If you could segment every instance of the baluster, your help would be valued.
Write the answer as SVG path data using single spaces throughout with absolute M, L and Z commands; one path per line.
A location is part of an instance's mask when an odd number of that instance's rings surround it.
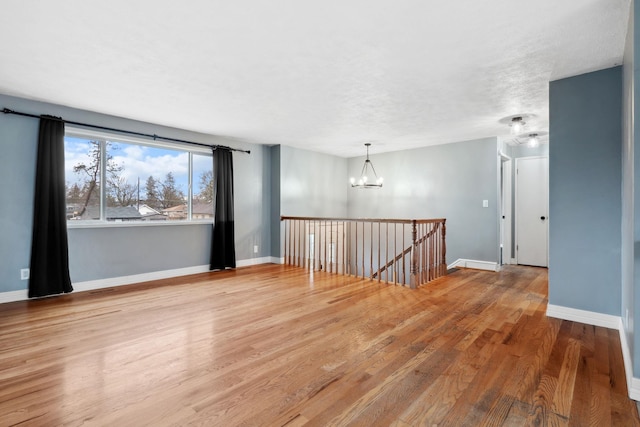
M 373 264 L 372 266 L 373 260 L 373 221 L 371 221 L 370 224 L 370 274 L 369 279 L 372 280 L 373 278 Z
M 300 220 L 296 220 L 295 234 L 295 238 L 294 239 L 296 251 L 295 252 L 295 265 L 299 267 L 300 265 L 300 241 L 299 243 L 300 237 Z
M 307 254 L 308 248 L 308 244 L 309 228 L 306 220 L 304 220 L 303 225 L 303 263 L 305 269 L 309 269 L 309 257 Z
M 323 267 L 322 260 L 323 255 L 322 254 L 323 244 L 322 246 L 323 240 L 323 221 L 319 221 L 318 224 L 318 240 L 317 238 L 318 244 L 318 250 L 317 254 L 318 254 L 317 262 L 318 268 L 317 266 L 317 271 L 322 271 Z
M 389 263 L 388 253 L 389 243 L 388 241 L 389 237 L 389 231 L 388 233 L 389 224 L 387 221 L 385 224 L 386 228 L 385 247 L 385 264 L 386 268 L 385 269 L 385 276 L 386 282 L 388 285 L 389 279 L 389 270 L 390 266 L 388 265 Z
M 292 237 L 291 235 L 292 241 L 292 261 L 291 265 L 296 266 L 297 264 L 296 260 L 297 254 L 296 248 L 297 236 L 297 225 L 298 221 L 293 219 L 292 224 Z
M 338 223 L 336 220 L 336 224 L 335 233 L 332 228 L 332 240 L 333 244 L 332 259 L 332 269 L 336 274 L 339 273 L 339 256 L 338 227 Z
M 326 271 L 326 221 L 321 221 L 319 234 L 320 234 L 320 255 L 319 266 L 320 264 L 319 270 Z
M 405 229 L 405 224 L 403 221 L 402 226 L 402 250 L 401 248 L 402 254 L 402 284 L 406 286 L 406 265 L 405 260 L 406 256 L 404 253 L 404 249 L 406 248 L 405 239 L 406 230 Z
M 431 224 L 431 228 L 432 227 L 430 231 L 431 235 L 427 240 L 427 252 L 428 250 L 427 263 L 428 273 L 425 280 L 430 281 L 431 279 L 431 267 L 432 251 L 431 244 L 433 236 L 435 233 L 435 229 L 433 228 L 435 224 Z
M 298 252 L 297 250 L 298 258 L 298 267 L 302 267 L 302 241 L 301 243 L 302 235 L 302 222 L 303 221 L 299 220 L 297 221 L 298 225 Z
M 310 269 L 311 271 L 315 271 L 316 263 L 315 264 L 316 252 L 315 246 L 316 244 L 316 222 L 314 219 L 310 224 L 311 231 L 310 234 L 313 235 L 313 242 L 310 241 Z
M 289 224 L 289 220 L 285 220 L 284 225 L 284 252 L 283 254 L 284 264 L 288 264 L 288 246 L 287 235 L 287 231 Z
M 439 231 L 439 235 L 437 240 L 438 244 L 438 252 L 437 267 L 438 277 L 442 276 L 442 265 L 441 261 L 442 251 L 442 242 L 441 238 L 442 234 L 442 230 L 440 227 Z
M 432 238 L 430 243 L 432 256 L 430 262 L 431 260 L 431 275 L 430 280 L 433 280 L 435 277 L 435 271 L 436 255 L 437 257 L 435 244 L 436 242 L 436 238 Z M 433 236 L 435 236 L 440 232 L 437 228 L 436 231 Z
M 321 222 L 319 219 L 316 223 L 316 232 L 314 244 L 315 271 L 320 271 L 322 267 L 321 266 L 321 243 L 322 239 L 321 226 Z
M 338 238 L 338 221 L 336 221 L 336 227 L 335 232 L 336 233 L 332 232 L 332 239 L 334 243 L 334 250 L 332 256 L 333 267 L 337 275 L 339 272 L 339 256 L 340 248 Z
M 381 222 L 379 221 L 377 222 L 378 228 L 378 240 L 377 244 L 378 252 L 377 274 L 378 282 L 382 281 L 381 280 L 380 275 L 381 277 Z
M 436 254 L 435 265 L 434 269 L 435 277 L 436 278 L 440 277 L 441 273 L 441 265 L 440 261 L 441 249 L 441 238 L 440 240 L 441 233 L 441 229 L 439 228 L 436 236 L 434 236 L 434 243 L 436 246 Z
M 439 237 L 441 234 L 441 230 L 439 226 L 433 240 L 434 244 L 434 279 L 438 277 L 439 259 L 440 252 L 439 247 L 440 244 Z
M 394 270 L 393 275 L 395 285 L 396 284 L 398 284 L 398 279 L 397 268 L 399 261 L 400 260 L 396 260 L 397 254 L 398 256 L 397 247 L 397 230 L 398 224 L 394 222 L 394 256 L 393 254 L 394 260 Z
M 432 238 L 433 234 L 428 238 L 426 243 L 427 253 L 426 261 L 428 270 L 427 273 L 426 277 L 426 281 L 430 281 L 430 275 L 429 277 L 430 271 L 430 267 L 429 263 L 430 263 L 429 257 L 431 252 L 430 253 L 430 249 L 429 245 Z M 430 228 L 429 231 L 430 233 L 434 233 L 434 224 L 430 224 Z
M 322 266 L 322 222 L 321 219 L 318 223 L 317 238 L 316 237 L 317 245 L 317 266 L 316 270 L 321 271 L 323 267 Z
M 328 272 L 333 273 L 333 253 L 332 246 L 334 241 L 333 238 L 333 221 L 329 220 L 329 226 L 328 241 L 327 239 L 328 245 L 329 254 L 328 256 L 329 268 Z
M 430 223 L 426 225 L 426 233 L 424 243 L 424 270 L 425 270 L 423 275 L 424 279 L 423 279 L 426 284 L 429 280 L 429 245 L 430 237 L 426 237 L 432 232 L 432 224 Z
M 350 261 L 350 223 L 347 221 L 343 221 L 343 232 L 344 264 L 344 273 L 350 275 L 351 271 L 349 263 Z
M 418 277 L 417 279 L 418 271 L 417 272 L 418 266 L 417 230 L 416 221 L 413 219 L 411 224 L 412 230 L 411 229 L 412 236 L 412 241 L 410 255 L 411 253 L 410 278 L 410 288 L 416 289 L 418 285 Z
M 303 223 L 303 219 L 297 222 L 299 222 L 299 233 L 298 237 L 299 241 L 298 245 L 299 249 L 298 258 L 299 256 L 299 266 L 302 267 L 304 262 L 303 255 L 303 240 L 304 236 Z
M 317 242 L 318 242 L 317 261 L 317 271 L 321 271 L 323 269 L 322 260 L 322 231 L 323 221 L 319 219 L 318 223 Z
M 418 273 L 419 281 L 419 286 L 423 284 L 423 273 L 424 267 L 423 269 L 424 247 L 424 230 L 425 224 L 420 223 L 418 226 L 418 230 L 419 252 L 419 259 L 418 263 L 419 275 Z
M 289 225 L 289 259 L 288 263 L 289 265 L 293 265 L 293 229 L 294 225 L 293 220 L 290 220 Z
M 363 220 L 362 225 L 362 274 L 361 278 L 365 278 L 365 229 L 365 223 Z
M 347 258 L 348 264 L 349 274 L 353 276 L 354 276 L 354 263 L 352 263 L 353 258 L 352 256 L 352 252 L 351 252 L 354 248 L 353 241 L 354 243 L 354 238 L 353 233 L 354 235 L 353 226 L 353 222 L 349 220 L 348 225 L 348 260 Z
M 422 225 L 422 233 L 420 239 L 422 239 L 422 257 L 420 258 L 420 262 L 422 265 L 422 273 L 420 276 L 420 280 L 422 284 L 427 283 L 427 240 L 430 240 L 426 237 L 429 233 L 429 224 L 427 223 Z
M 355 224 L 355 258 L 354 262 L 355 268 L 355 276 L 358 277 L 358 260 L 359 262 L 358 253 L 358 223 L 357 221 L 353 224 Z
M 345 236 L 346 232 L 345 221 L 341 221 L 341 227 L 342 233 L 341 231 L 342 243 L 342 274 L 347 274 L 346 261 L 346 240 Z

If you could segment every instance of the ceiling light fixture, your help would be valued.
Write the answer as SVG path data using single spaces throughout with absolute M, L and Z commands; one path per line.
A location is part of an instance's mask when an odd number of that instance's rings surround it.
M 369 158 L 369 148 L 371 145 L 371 143 L 365 143 L 367 153 L 365 162 L 364 163 L 359 180 L 356 183 L 356 179 L 353 177 L 350 178 L 351 186 L 355 188 L 381 188 L 383 184 L 383 178 L 377 176 L 375 169 L 372 163 Z
M 516 116 L 511 119 L 510 128 L 511 126 L 511 134 L 516 135 L 518 135 L 524 131 L 524 127 L 526 123 L 521 116 Z
M 531 133 L 530 135 L 529 133 L 528 146 L 531 147 L 537 147 L 539 144 L 538 134 L 536 133 Z

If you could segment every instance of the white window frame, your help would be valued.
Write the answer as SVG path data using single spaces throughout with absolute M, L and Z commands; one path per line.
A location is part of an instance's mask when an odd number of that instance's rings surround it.
M 212 149 L 195 145 L 190 145 L 181 143 L 152 140 L 114 132 L 94 130 L 71 126 L 65 126 L 65 136 L 97 140 L 101 141 L 100 146 L 100 162 L 101 166 L 100 175 L 100 183 L 106 183 L 106 145 L 103 141 L 111 141 L 157 148 L 176 150 L 188 153 L 188 162 L 187 219 L 183 220 L 151 221 L 107 221 L 105 213 L 106 207 L 106 185 L 100 185 L 100 220 L 85 220 L 67 221 L 67 228 L 71 229 L 76 228 L 132 227 L 167 226 L 202 224 L 213 224 L 214 219 L 192 219 L 193 197 L 193 155 L 195 154 L 213 157 Z

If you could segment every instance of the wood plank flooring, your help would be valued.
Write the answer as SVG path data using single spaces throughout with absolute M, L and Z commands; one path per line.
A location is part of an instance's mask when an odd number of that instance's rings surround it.
M 276 265 L 265 265 L 38 300 L 0 305 L 0 426 L 144 426 L 303 426 L 353 425 L 364 426 L 516 426 L 527 425 L 640 426 L 636 404 L 628 399 L 618 331 L 546 317 L 547 269 L 511 266 L 498 273 L 463 269 L 416 290 L 364 280 Z

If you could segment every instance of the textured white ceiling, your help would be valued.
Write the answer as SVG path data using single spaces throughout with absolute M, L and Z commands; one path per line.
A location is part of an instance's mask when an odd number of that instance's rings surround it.
M 325 0 L 319 1 L 283 0 L 179 0 L 40 1 L 36 0 L 3 0 L 0 18 L 0 93 L 8 94 L 207 133 L 228 136 L 266 144 L 283 144 L 346 156 L 363 155 L 363 142 L 373 142 L 371 153 L 397 150 L 505 134 L 509 132 L 499 119 L 520 113 L 535 115 L 529 130 L 548 130 L 548 81 L 621 64 L 630 0 L 459 0 L 453 1 L 395 0 Z

